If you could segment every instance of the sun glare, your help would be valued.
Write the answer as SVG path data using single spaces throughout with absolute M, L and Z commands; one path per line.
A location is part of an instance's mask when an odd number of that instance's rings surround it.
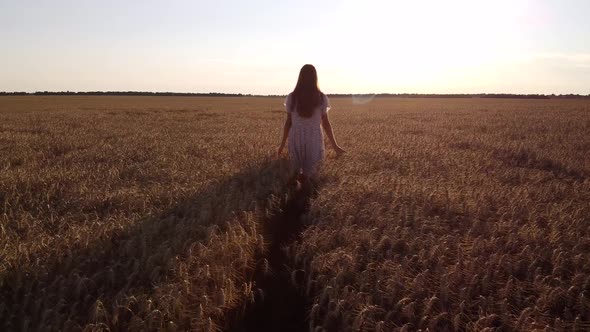
M 526 6 L 525 1 L 478 1 L 457 0 L 444 2 L 432 1 L 345 1 L 328 24 L 327 34 L 331 36 L 341 35 L 334 43 L 333 51 L 322 58 L 322 62 L 328 67 L 345 67 L 356 82 L 341 82 L 339 84 L 354 85 L 354 91 L 365 92 L 388 91 L 397 90 L 402 86 L 410 90 L 425 91 L 435 89 L 443 78 L 450 85 L 456 84 L 450 79 L 482 66 L 493 64 L 512 50 L 517 39 L 518 20 Z

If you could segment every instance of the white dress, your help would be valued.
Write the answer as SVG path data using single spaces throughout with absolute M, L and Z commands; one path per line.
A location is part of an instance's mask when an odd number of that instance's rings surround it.
M 292 123 L 288 137 L 288 147 L 290 160 L 293 167 L 296 171 L 302 170 L 304 175 L 309 176 L 315 176 L 319 169 L 320 164 L 324 157 L 325 151 L 321 121 L 322 115 L 326 114 L 330 108 L 328 97 L 322 93 L 322 99 L 320 105 L 316 107 L 311 117 L 308 118 L 302 117 L 298 114 L 293 104 L 291 94 L 288 95 L 284 104 L 287 112 L 291 114 Z

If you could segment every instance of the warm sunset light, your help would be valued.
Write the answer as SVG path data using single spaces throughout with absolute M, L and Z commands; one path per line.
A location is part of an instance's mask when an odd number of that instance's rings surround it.
M 590 331 L 590 18 L 590 0 L 193 0 L 173 1 L 106 0 L 0 1 L 0 331 L 258 332 L 457 331 Z
M 329 92 L 401 92 L 446 93 L 508 92 L 513 93 L 590 93 L 590 22 L 584 17 L 590 10 L 590 3 L 580 0 L 557 1 L 533 0 L 470 1 L 466 0 L 439 1 L 333 0 L 320 2 L 230 1 L 212 2 L 204 1 L 146 2 L 136 1 L 78 2 L 62 1 L 31 4 L 17 2 L 0 4 L 0 25 L 3 43 L 0 59 L 0 91 L 71 90 L 127 90 L 199 92 L 215 91 L 266 94 L 282 94 L 292 89 L 293 74 L 304 63 L 314 63 L 322 74 L 321 86 Z

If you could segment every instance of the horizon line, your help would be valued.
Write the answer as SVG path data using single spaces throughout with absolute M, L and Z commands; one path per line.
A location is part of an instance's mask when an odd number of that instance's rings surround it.
M 64 91 L 53 91 L 46 90 L 33 92 L 21 91 L 0 91 L 0 96 L 13 95 L 94 95 L 98 96 L 102 95 L 123 96 L 203 96 L 236 97 L 283 97 L 288 94 L 263 94 L 241 93 L 215 92 L 195 92 L 149 91 L 129 90 L 125 91 L 121 90 L 105 91 L 98 90 L 92 91 L 72 91 L 68 90 Z M 389 92 L 381 92 L 379 93 L 326 93 L 326 95 L 334 97 L 362 96 L 367 97 L 371 96 L 378 97 L 468 97 L 523 97 L 536 98 L 567 97 L 581 97 L 590 98 L 590 94 L 576 94 L 572 93 L 564 94 L 526 93 L 487 92 L 473 93 L 424 93 L 402 92 L 395 93 Z

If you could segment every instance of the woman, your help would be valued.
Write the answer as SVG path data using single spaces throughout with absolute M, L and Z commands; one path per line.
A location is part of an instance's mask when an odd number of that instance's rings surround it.
M 315 177 L 319 169 L 319 164 L 323 160 L 325 153 L 323 137 L 321 127 L 323 127 L 338 157 L 345 151 L 337 144 L 328 116 L 329 101 L 326 95 L 321 92 L 318 86 L 318 79 L 315 67 L 307 63 L 301 68 L 295 89 L 287 97 L 285 103 L 287 117 L 284 127 L 283 135 L 278 154 L 281 155 L 283 151 L 288 137 L 288 150 L 291 163 L 296 173 L 297 180 L 302 182 L 311 177 Z

